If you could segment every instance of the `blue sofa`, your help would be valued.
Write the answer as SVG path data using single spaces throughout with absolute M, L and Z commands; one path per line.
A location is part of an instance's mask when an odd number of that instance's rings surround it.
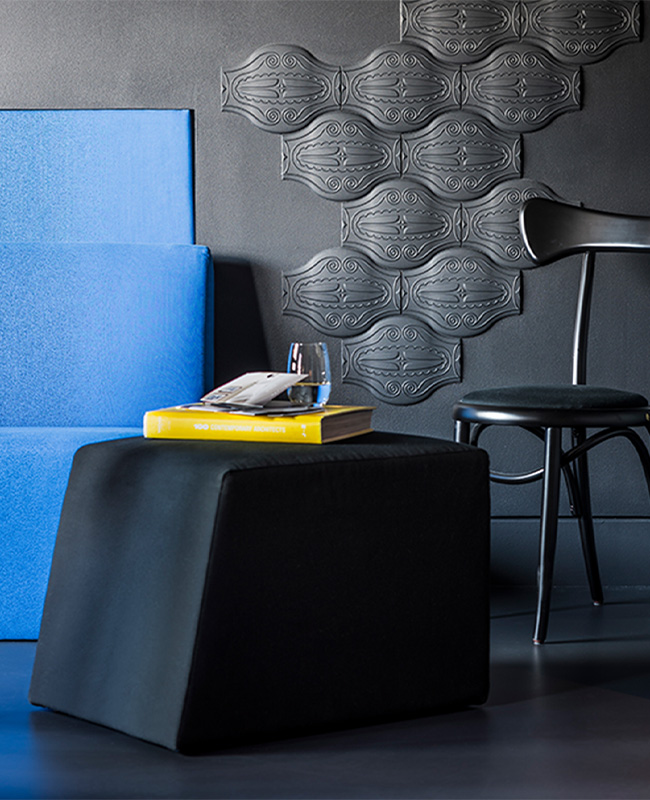
M 189 111 L 0 111 L 0 316 L 0 639 L 37 639 L 61 505 L 74 452 L 86 443 L 141 434 L 143 412 L 153 408 L 194 400 L 211 387 L 212 262 L 207 248 L 194 245 L 193 173 L 191 115 Z
M 60 508 L 74 451 L 85 443 L 142 434 L 142 416 L 147 409 L 191 401 L 200 396 L 209 380 L 205 372 L 210 311 L 211 261 L 207 248 L 189 245 L 36 244 L 0 244 L 0 406 L 0 512 L 2 516 L 2 557 L 0 561 L 0 637 L 5 638 L 37 638 Z

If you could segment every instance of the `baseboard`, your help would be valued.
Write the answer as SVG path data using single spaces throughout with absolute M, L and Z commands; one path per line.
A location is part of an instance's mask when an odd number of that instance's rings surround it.
M 604 586 L 650 586 L 650 518 L 599 518 L 594 520 L 595 534 L 602 582 Z M 538 555 L 539 520 L 534 518 L 495 518 L 492 522 L 492 581 L 495 586 L 528 586 L 535 585 Z M 586 586 L 586 577 L 577 522 L 571 518 L 561 518 L 558 527 L 558 539 L 554 583 L 559 586 L 572 587 Z

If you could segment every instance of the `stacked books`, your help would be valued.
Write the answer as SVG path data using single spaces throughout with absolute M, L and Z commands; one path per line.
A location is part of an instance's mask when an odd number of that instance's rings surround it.
M 303 376 L 286 373 L 248 373 L 210 392 L 197 403 L 150 411 L 144 415 L 144 436 L 150 438 L 255 441 L 320 444 L 340 440 L 372 431 L 371 418 L 373 407 L 332 405 L 321 407 L 301 406 L 273 399 Z

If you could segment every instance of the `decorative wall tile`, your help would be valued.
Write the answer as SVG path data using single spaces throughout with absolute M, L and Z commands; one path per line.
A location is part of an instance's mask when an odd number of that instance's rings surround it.
M 460 341 L 446 340 L 436 334 L 423 322 L 404 316 L 399 316 L 381 321 L 365 334 L 345 340 L 342 344 L 342 378 L 344 383 L 356 384 L 368 389 L 380 400 L 394 404 L 410 404 L 422 401 L 442 384 L 460 381 Z
M 511 0 L 402 0 L 402 40 L 413 42 L 427 49 L 437 58 L 446 63 L 463 64 L 478 61 L 498 47 L 523 41 L 543 48 L 556 58 L 567 63 L 586 64 L 602 59 L 620 45 L 640 40 L 640 3 L 635 0 L 526 0 L 519 2 Z
M 442 112 L 460 108 L 459 81 L 460 74 L 457 69 L 443 65 L 432 58 L 427 51 L 408 43 L 397 43 L 377 49 L 362 65 L 342 69 L 344 91 L 342 108 L 347 111 L 351 111 L 366 117 L 380 129 L 398 132 L 412 131 L 425 125 Z
M 400 274 L 386 274 L 379 270 L 366 258 L 356 251 L 343 248 L 334 248 L 318 255 L 303 269 L 283 274 L 283 313 L 303 318 L 317 330 L 335 336 L 347 336 L 364 331 L 382 318 L 400 313 Z
M 466 63 L 478 60 L 497 47 L 506 43 L 520 41 L 520 4 L 511 0 L 448 0 L 402 0 L 402 40 L 415 42 L 427 48 L 438 58 L 448 63 Z
M 437 194 L 444 198 L 464 200 L 482 195 L 500 181 L 520 177 L 520 136 L 499 132 L 481 117 L 463 112 L 454 112 L 439 117 L 422 131 L 403 135 L 402 157 L 403 161 L 402 175 L 423 181 Z
M 383 181 L 391 181 L 403 175 L 420 181 L 441 197 L 451 199 L 468 199 L 482 195 L 500 181 L 520 176 L 520 136 L 498 131 L 485 120 L 476 115 L 460 112 L 445 114 L 420 131 L 399 135 L 381 132 L 362 118 L 343 112 L 333 112 L 320 117 L 304 130 L 283 136 L 282 178 L 301 181 L 328 200 L 343 201 L 358 198 Z
M 522 268 L 535 266 L 526 254 L 519 228 L 519 212 L 522 202 L 533 197 L 556 197 L 546 186 L 523 178 L 501 183 L 487 195 L 472 201 L 453 203 L 436 198 L 426 187 L 402 179 L 381 185 L 362 198 L 342 205 L 342 243 L 360 249 L 382 267 L 408 269 L 423 265 L 436 254 L 446 249 L 462 245 L 484 252 L 499 266 Z
M 519 214 L 522 204 L 527 200 L 534 197 L 543 197 L 551 199 L 558 199 L 556 195 L 544 185 L 525 179 L 521 179 L 500 185 L 484 198 L 463 204 L 462 228 L 464 232 L 463 243 L 486 254 L 499 265 L 506 267 L 527 268 L 535 266 L 527 254 L 520 231 Z
M 620 45 L 640 40 L 640 3 L 632 0 L 598 0 L 598 2 L 577 0 L 528 0 L 523 6 L 526 29 L 525 40 L 543 47 L 561 61 L 578 64 L 586 64 L 602 59 Z
M 514 45 L 498 51 L 478 64 L 463 67 L 463 108 L 488 117 L 498 128 L 520 132 L 537 130 L 562 113 L 578 109 L 580 105 L 580 70 L 559 64 L 539 49 L 525 45 Z
M 300 129 L 318 114 L 337 109 L 341 99 L 340 68 L 323 64 L 302 47 L 286 45 L 268 45 L 257 50 L 245 64 L 235 69 L 222 71 L 222 110 L 243 115 L 258 127 L 273 133 L 283 133 Z
M 426 322 L 437 332 L 448 336 L 467 337 L 481 334 L 502 317 L 520 314 L 520 275 L 518 271 L 500 269 L 484 256 L 467 248 L 460 248 L 442 252 L 423 268 L 402 274 L 403 312 Z
M 299 317 L 323 334 L 342 338 L 343 381 L 362 385 L 387 404 L 420 403 L 442 384 L 460 380 L 460 339 L 481 334 L 500 318 L 520 312 L 520 269 L 534 266 L 527 256 L 519 229 L 519 207 L 529 197 L 556 197 L 548 187 L 521 178 L 521 137 L 580 107 L 581 65 L 602 59 L 619 46 L 640 39 L 641 7 L 637 0 L 402 0 L 402 42 L 382 46 L 353 66 L 326 65 L 300 46 L 271 44 L 257 50 L 243 66 L 222 72 L 222 109 L 242 115 L 265 131 L 282 135 L 282 178 L 305 183 L 322 197 L 342 204 L 341 245 L 315 256 L 305 267 L 283 274 L 283 314 Z
M 362 118 L 342 112 L 334 112 L 320 117 L 303 131 L 283 136 L 283 149 L 282 178 L 296 180 L 310 185 L 312 189 L 325 198 L 340 201 L 355 198 L 363 195 L 379 182 L 399 177 L 401 166 L 401 144 L 399 136 L 380 132 Z
M 424 264 L 437 252 L 458 243 L 458 234 L 456 230 L 458 206 L 435 198 L 427 188 L 410 181 L 400 180 L 382 184 L 360 200 L 342 205 L 342 243 L 359 248 L 383 267 L 410 268 Z

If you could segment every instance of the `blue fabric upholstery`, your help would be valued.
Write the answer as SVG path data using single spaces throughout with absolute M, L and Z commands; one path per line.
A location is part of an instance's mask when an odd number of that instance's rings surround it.
M 143 413 L 148 409 L 195 400 L 210 382 L 205 380 L 211 261 L 207 248 L 187 245 L 0 244 L 0 361 L 0 418 L 6 427 L 0 427 L 0 497 L 2 565 L 0 569 L 0 638 L 36 638 L 62 499 L 74 450 L 86 443 L 141 434 Z
M 191 401 L 202 395 L 211 378 L 205 378 L 212 259 L 207 248 L 189 245 L 34 244 L 0 244 L 0 375 L 0 418 L 6 427 L 0 429 L 0 512 L 2 519 L 0 586 L 0 638 L 37 638 L 59 513 L 74 450 L 86 443 L 141 434 L 143 413 L 149 409 Z
M 0 418 L 5 425 L 84 426 L 140 426 L 145 410 L 196 400 L 204 391 L 206 288 L 211 262 L 206 248 L 196 246 L 145 245 L 37 244 L 0 244 Z
M 147 409 L 196 400 L 204 391 L 207 342 L 211 259 L 207 248 L 187 245 L 185 245 L 0 244 L 0 358 L 0 418 L 6 427 L 0 427 L 0 512 L 2 520 L 0 583 L 0 638 L 37 638 L 60 509 L 72 458 L 77 448 L 87 443 L 142 434 L 142 416 Z
M 212 385 L 211 362 L 212 269 L 208 250 L 194 245 L 192 116 L 188 110 L 1 110 L 0 115 L 0 455 L 0 638 L 36 638 L 60 509 L 73 454 L 82 444 L 140 434 L 143 414 L 148 409 L 194 400 Z
M 142 428 L 112 428 L 108 427 L 86 428 L 0 427 L 0 511 L 2 518 L 0 573 L 0 623 L 1 639 L 34 639 L 38 637 L 52 554 L 62 502 L 74 453 L 79 447 L 92 442 L 139 435 Z
M 193 180 L 191 111 L 186 110 L 1 110 L 0 118 L 0 241 L 33 242 L 194 243 Z

